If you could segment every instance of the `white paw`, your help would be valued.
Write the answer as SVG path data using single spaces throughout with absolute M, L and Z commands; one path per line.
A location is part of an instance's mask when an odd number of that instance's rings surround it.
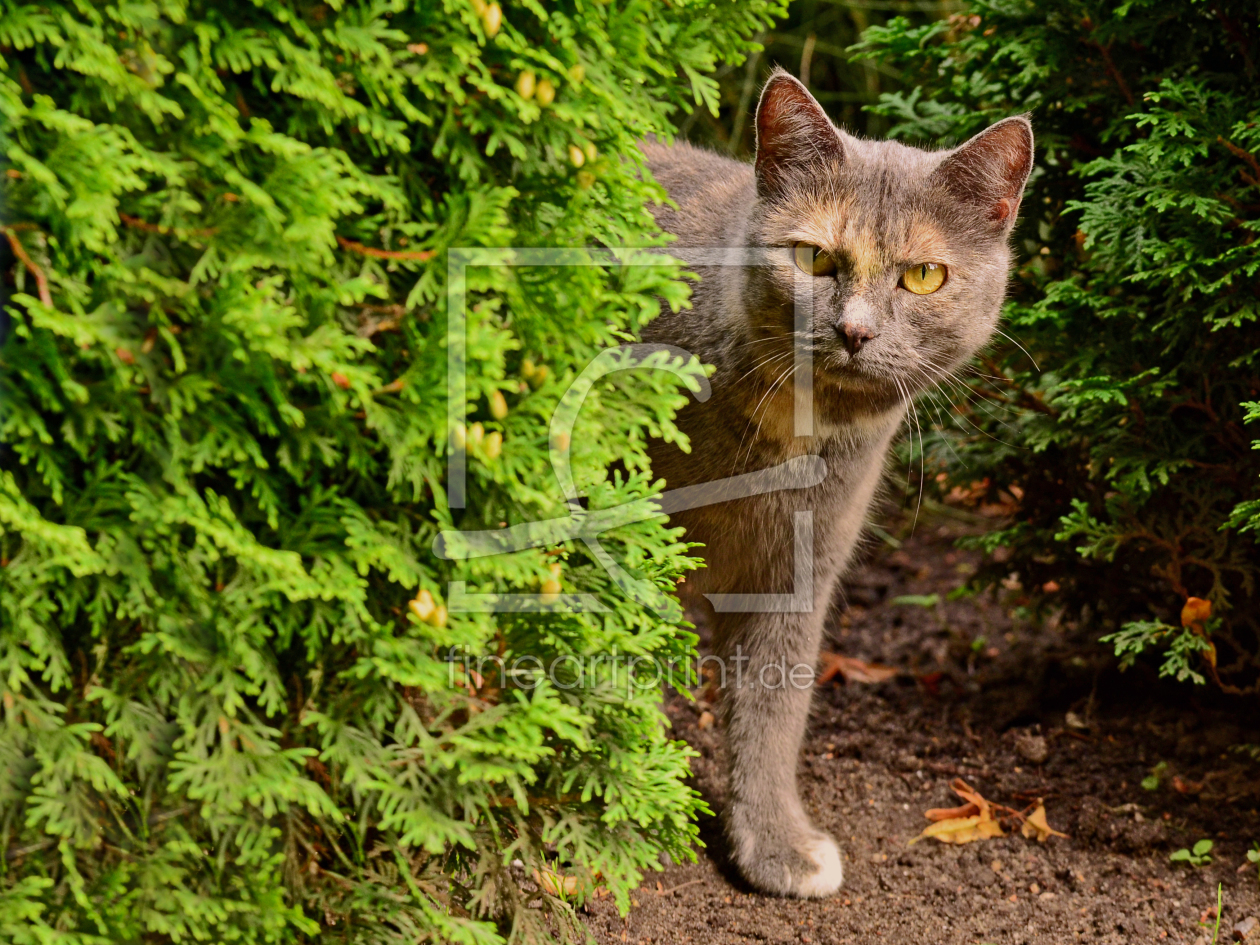
M 843 883 L 843 870 L 837 845 L 828 837 L 819 837 L 804 851 L 817 866 L 816 872 L 799 880 L 794 886 L 793 893 L 801 898 L 820 898 L 833 894 Z

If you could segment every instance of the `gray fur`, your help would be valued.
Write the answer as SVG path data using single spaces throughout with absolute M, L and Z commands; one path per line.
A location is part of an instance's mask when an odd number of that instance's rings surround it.
M 724 503 L 677 515 L 707 563 L 683 588 L 689 599 L 705 607 L 701 593 L 790 593 L 793 588 L 793 511 L 811 509 L 814 517 L 814 611 L 803 613 L 709 614 L 718 651 L 728 661 L 722 712 L 731 761 L 730 785 L 724 817 L 733 857 L 751 884 L 769 893 L 826 896 L 841 884 L 839 854 L 830 838 L 813 827 L 798 798 L 795 770 L 812 690 L 775 686 L 776 671 L 761 685 L 761 668 L 772 663 L 814 665 L 822 639 L 824 611 L 854 550 L 881 480 L 888 449 L 912 398 L 964 364 L 988 339 L 997 322 L 1010 266 L 1008 240 L 1032 158 L 1032 130 L 1024 118 L 1006 119 L 954 151 L 930 152 L 895 143 L 859 140 L 836 129 L 803 86 L 781 71 L 768 81 L 758 108 L 758 157 L 756 168 L 688 145 L 643 145 L 651 171 L 678 207 L 659 207 L 657 220 L 684 247 L 747 246 L 788 247 L 800 240 L 833 250 L 840 266 L 833 276 L 816 277 L 808 343 L 814 359 L 814 436 L 794 437 L 791 364 L 795 267 L 700 269 L 690 309 L 661 313 L 644 338 L 683 347 L 715 367 L 710 400 L 685 407 L 677 422 L 690 439 L 690 454 L 659 443 L 652 448 L 654 469 L 673 489 L 775 465 L 797 455 L 818 454 L 829 471 L 819 486 Z M 897 285 L 903 269 L 926 260 L 947 265 L 947 282 L 937 293 L 918 297 Z M 740 664 L 741 685 L 733 679 L 735 649 L 749 658 Z M 865 340 L 854 355 L 845 339 L 855 331 Z

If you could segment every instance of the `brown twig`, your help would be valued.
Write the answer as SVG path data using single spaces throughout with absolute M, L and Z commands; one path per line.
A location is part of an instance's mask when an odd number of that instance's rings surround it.
M 47 278 L 40 268 L 31 259 L 25 248 L 16 235 L 15 228 L 6 226 L 4 230 L 14 254 L 36 280 L 40 300 L 45 306 L 52 307 L 53 303 Z M 18 224 L 20 228 L 29 228 L 21 224 Z
M 394 260 L 406 260 L 427 261 L 436 255 L 436 250 L 410 251 L 393 251 L 374 248 L 338 235 L 337 242 L 343 249 L 370 257 Z M 172 227 L 152 223 L 127 214 L 119 213 L 120 220 L 128 226 L 147 232 L 157 233 L 163 235 L 190 236 L 212 236 L 218 231 L 214 228 L 191 230 L 182 230 Z
M 1017 404 L 1052 417 L 1057 417 L 1059 412 L 1043 402 L 1002 372 L 996 361 L 987 356 L 982 356 L 982 360 L 987 370 L 992 372 L 991 378 L 999 380 L 1017 393 Z
M 1224 146 L 1237 157 L 1246 162 L 1255 173 L 1254 177 L 1241 170 L 1240 174 L 1244 181 L 1253 186 L 1260 187 L 1260 161 L 1252 153 L 1241 147 L 1234 144 L 1222 136 L 1218 136 L 1217 141 Z
M 1135 103 L 1134 97 L 1113 59 L 1110 50 L 1110 46 L 1104 46 L 1091 38 L 1083 41 L 1101 53 L 1106 67 L 1109 74 L 1120 90 L 1130 107 Z M 1092 32 L 1092 25 L 1088 27 Z
M 687 887 L 704 882 L 703 878 L 682 883 L 668 889 L 658 889 L 657 894 L 662 897 L 671 896 L 678 891 Z
M 1093 739 L 1082 734 L 1063 729 L 1058 729 L 1050 734 L 1050 737 L 1055 737 L 1064 736 L 1085 742 L 1092 742 Z
M 360 306 L 360 323 L 357 333 L 360 337 L 369 338 L 376 333 L 397 328 L 406 314 L 406 307 L 397 303 L 390 305 L 366 305 Z M 384 316 L 380 318 L 372 317 L 376 312 Z
M 1210 677 L 1221 691 L 1233 695 L 1244 695 L 1248 691 L 1224 682 L 1219 675 L 1216 667 L 1209 660 L 1204 659 L 1204 664 Z
M 436 250 L 408 251 L 392 251 L 369 247 L 364 244 L 351 240 L 341 236 L 337 236 L 337 242 L 343 249 L 371 257 L 395 260 L 406 260 L 427 261 L 436 255 Z
M 6 860 L 11 861 L 32 852 L 37 852 L 55 844 L 57 840 L 50 838 L 46 838 L 31 844 L 8 851 L 5 858 Z
M 581 792 L 552 797 L 527 797 L 528 804 L 537 807 L 557 807 L 581 800 Z M 518 801 L 512 797 L 497 797 L 493 799 L 492 806 L 499 807 L 518 807 Z
M 208 228 L 192 230 L 183 230 L 173 227 L 151 223 L 142 219 L 120 212 L 119 217 L 124 224 L 133 228 L 162 235 L 175 235 L 183 238 L 184 235 L 199 236 L 212 236 L 218 231 L 214 228 Z
M 1250 46 L 1245 35 L 1236 22 L 1229 17 L 1220 9 L 1219 5 L 1214 4 L 1211 8 L 1217 18 L 1225 28 L 1227 33 L 1237 46 L 1242 56 L 1248 73 L 1254 73 L 1255 66 L 1250 54 Z

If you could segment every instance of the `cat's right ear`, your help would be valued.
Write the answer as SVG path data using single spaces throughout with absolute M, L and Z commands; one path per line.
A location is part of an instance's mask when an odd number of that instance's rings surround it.
M 797 180 L 807 182 L 816 174 L 820 164 L 839 164 L 844 157 L 840 135 L 818 103 L 800 81 L 781 69 L 773 74 L 763 89 L 756 113 L 756 177 L 758 197 L 772 198 L 784 192 Z

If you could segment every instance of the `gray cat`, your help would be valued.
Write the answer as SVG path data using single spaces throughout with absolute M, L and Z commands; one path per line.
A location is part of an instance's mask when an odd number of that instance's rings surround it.
M 645 340 L 680 346 L 716 368 L 710 400 L 685 407 L 677 421 L 692 443 L 689 455 L 659 443 L 652 448 L 653 469 L 673 489 L 776 467 L 795 457 L 820 456 L 827 472 L 812 485 L 727 501 L 674 516 L 707 561 L 683 589 L 691 595 L 791 594 L 798 586 L 799 512 L 812 510 L 812 611 L 796 613 L 791 605 L 750 613 L 708 611 L 717 650 L 727 664 L 722 710 L 731 765 L 724 820 L 734 860 L 750 883 L 767 892 L 804 897 L 827 896 L 843 882 L 840 855 L 834 840 L 811 825 L 798 796 L 794 769 L 810 706 L 812 669 L 820 646 L 826 607 L 851 556 L 881 479 L 890 443 L 906 414 L 909 400 L 964 364 L 990 338 L 999 318 L 1010 262 L 1008 242 L 1034 156 L 1031 126 L 1022 116 L 1002 120 L 954 150 L 930 152 L 895 143 L 859 140 L 838 130 L 802 84 L 779 70 L 764 87 L 757 111 L 755 167 L 686 145 L 643 145 L 651 171 L 678 207 L 659 207 L 657 221 L 684 247 L 776 247 L 762 266 L 700 268 L 690 310 L 663 313 L 645 332 Z M 798 346 L 812 361 L 813 405 L 806 436 L 798 436 L 795 393 Z M 803 282 L 812 303 L 798 315 L 793 298 Z

